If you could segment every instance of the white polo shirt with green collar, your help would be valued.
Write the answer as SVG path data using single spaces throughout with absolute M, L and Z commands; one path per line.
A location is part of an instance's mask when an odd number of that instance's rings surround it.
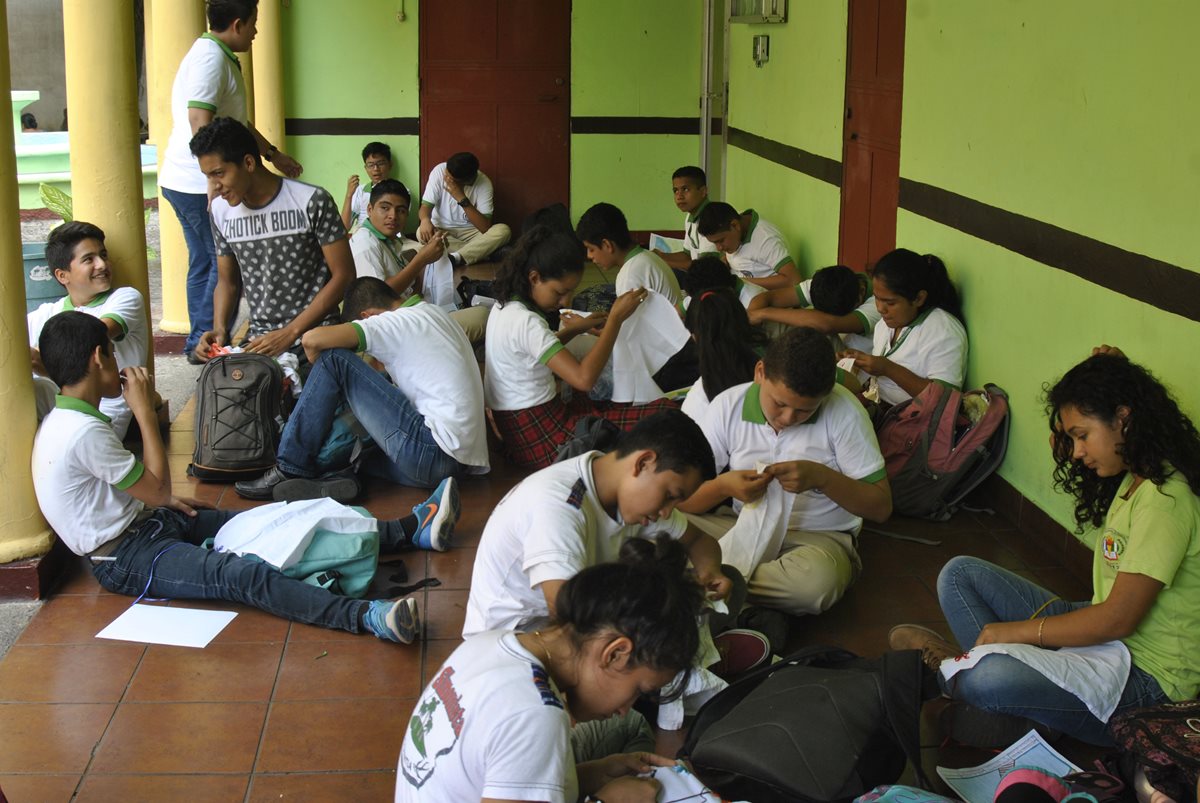
M 823 464 L 851 479 L 869 483 L 877 482 L 886 476 L 884 463 L 872 425 L 863 406 L 850 391 L 837 384 L 810 418 L 776 433 L 763 414 L 760 397 L 761 386 L 752 382 L 729 388 L 712 400 L 700 424 L 713 451 L 717 467 L 728 466 L 730 470 L 754 470 L 758 463 L 770 464 L 796 460 L 807 460 Z M 789 530 L 857 532 L 863 523 L 861 517 L 851 514 L 819 491 L 811 490 L 796 495 L 789 523 Z M 735 500 L 734 506 L 740 513 L 741 503 Z
M 97 295 L 85 305 L 76 307 L 68 296 L 41 305 L 26 316 L 31 348 L 37 348 L 41 332 L 48 320 L 61 312 L 76 310 L 100 319 L 112 320 L 120 326 L 121 334 L 112 340 L 114 357 L 120 370 L 130 366 L 143 366 L 147 363 L 149 341 L 144 300 L 139 291 L 131 287 L 118 287 Z M 123 397 L 101 399 L 99 410 L 110 418 L 119 439 L 124 437 L 132 418 L 132 413 Z
M 968 345 L 967 334 L 963 325 L 956 317 L 942 309 L 938 308 L 921 314 L 908 326 L 896 333 L 881 319 L 875 325 L 872 354 L 883 356 L 918 376 L 960 389 L 964 383 Z M 879 376 L 876 380 L 881 400 L 893 406 L 912 397 L 892 380 Z
M 486 323 L 486 338 L 484 388 L 487 406 L 492 410 L 509 411 L 528 409 L 548 402 L 557 395 L 557 379 L 547 363 L 565 347 L 541 313 L 528 307 L 526 302 L 514 298 L 493 308 Z
M 861 329 L 857 332 L 842 332 L 839 336 L 846 347 L 868 353 L 872 353 L 874 341 L 874 330 L 881 317 L 872 294 L 868 296 L 853 312 L 861 325 Z M 811 287 L 812 279 L 807 279 L 796 285 L 795 290 L 800 308 L 815 308 L 812 302 L 811 293 Z
M 744 230 L 742 243 L 737 250 L 726 255 L 727 262 L 734 273 L 744 277 L 755 278 L 765 278 L 778 274 L 784 265 L 793 261 L 780 230 L 767 221 L 761 219 L 755 210 L 749 209 L 742 213 L 751 215 L 750 225 Z
M 699 234 L 697 222 L 700 214 L 711 201 L 707 198 L 692 212 L 685 215 L 684 228 L 684 246 L 693 261 L 706 254 L 719 256 L 719 251 L 708 239 Z
M 618 295 L 642 287 L 665 296 L 673 306 L 678 307 L 683 296 L 675 275 L 658 254 L 635 245 L 628 252 L 615 280 L 615 290 Z
M 83 400 L 61 395 L 56 398 L 56 406 L 45 418 L 35 437 L 31 465 L 35 492 L 42 512 L 53 530 L 71 551 L 84 556 L 124 532 L 143 509 L 143 504 L 126 492 L 144 475 L 144 466 L 118 439 L 107 416 Z
M 230 48 L 209 32 L 197 39 L 180 64 L 173 83 L 171 99 L 172 127 L 159 176 L 159 185 L 181 193 L 202 194 L 207 193 L 207 181 L 190 149 L 190 142 L 193 135 L 188 116 L 189 109 L 194 108 L 211 111 L 215 117 L 231 117 L 246 125 L 248 121 L 245 84 L 239 59 Z

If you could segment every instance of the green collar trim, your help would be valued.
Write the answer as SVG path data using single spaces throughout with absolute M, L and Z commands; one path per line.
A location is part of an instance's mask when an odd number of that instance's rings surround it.
M 743 234 L 742 243 L 749 242 L 760 219 L 758 214 L 753 208 L 745 210 L 742 214 L 750 214 L 751 218 L 750 226 L 748 226 Z
M 622 265 L 626 264 L 637 255 L 645 251 L 640 245 L 635 245 L 626 252 L 625 260 L 623 261 Z
M 399 308 L 411 307 L 422 302 L 423 300 L 422 296 L 418 293 L 414 293 L 401 304 Z
M 58 409 L 65 409 L 83 413 L 94 417 L 106 423 L 110 423 L 111 419 L 87 402 L 78 398 L 58 394 L 55 398 L 55 407 Z
M 886 358 L 898 351 L 913 330 L 921 324 L 931 313 L 934 309 L 927 309 L 922 312 L 907 326 L 903 330 L 896 342 L 890 345 L 883 356 Z
M 744 399 L 742 407 L 742 417 L 745 422 L 764 425 L 768 422 L 767 421 L 761 406 L 761 385 L 757 382 L 753 382 L 747 390 Z
M 206 32 L 200 36 L 216 43 L 230 60 L 241 69 L 240 60 L 232 50 L 226 44 L 213 34 Z
M 112 289 L 99 294 L 82 306 L 87 307 L 96 307 L 102 304 L 112 294 Z M 71 299 L 69 295 L 64 297 L 64 310 L 69 311 L 78 309 Z
M 687 223 L 695 223 L 699 215 L 710 202 L 711 199 L 705 198 L 697 208 L 687 216 Z
M 377 238 L 382 241 L 386 241 L 392 239 L 380 232 L 371 222 L 368 218 L 364 218 L 363 227 L 369 230 Z

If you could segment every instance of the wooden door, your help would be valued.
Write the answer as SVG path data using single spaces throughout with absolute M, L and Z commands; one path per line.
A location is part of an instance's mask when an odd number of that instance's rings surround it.
M 553 202 L 569 203 L 569 119 L 570 3 L 559 0 L 434 0 L 420 3 L 420 151 L 422 190 L 431 168 L 457 151 L 471 151 L 479 157 L 482 171 L 492 179 L 495 189 L 495 220 L 512 225 L 515 237 L 526 215 Z
M 906 0 L 849 0 L 846 95 L 844 129 L 842 200 L 839 240 L 839 261 L 857 270 L 865 270 L 896 245 L 896 214 L 898 203 L 904 36 Z

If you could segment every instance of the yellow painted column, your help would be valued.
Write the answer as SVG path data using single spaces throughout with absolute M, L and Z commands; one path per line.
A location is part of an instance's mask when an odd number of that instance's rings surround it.
M 253 122 L 255 115 L 254 80 L 253 61 L 252 51 L 238 54 L 246 92 L 247 119 Z
M 173 125 L 171 97 L 175 76 L 181 61 L 194 42 L 205 30 L 204 0 L 153 0 L 145 5 L 152 32 L 147 38 L 149 56 L 148 61 L 149 112 L 152 140 L 157 147 L 158 164 L 161 171 L 168 141 Z M 163 316 L 158 326 L 163 331 L 185 334 L 190 331 L 186 292 L 188 253 L 182 229 L 174 210 L 163 196 L 160 189 L 158 198 Z
M 137 288 L 147 300 L 147 326 L 149 332 L 149 293 L 139 145 L 139 120 L 137 98 L 133 0 L 63 0 L 66 95 L 70 118 L 69 137 L 74 218 L 96 224 L 106 232 L 106 246 L 114 262 L 114 284 Z M 147 360 L 153 371 L 152 349 Z
M 280 0 L 260 0 L 258 7 L 257 35 L 252 46 L 254 66 L 254 104 L 253 121 L 255 126 L 268 142 L 287 153 L 288 149 L 284 140 L 284 105 L 282 71 L 282 12 Z
M 33 489 L 30 462 L 36 419 L 25 314 L 24 268 L 22 261 L 14 135 L 11 126 L 0 126 L 0 290 L 0 419 L 6 423 L 0 427 L 0 484 L 4 489 L 4 501 L 0 508 L 0 564 L 45 554 L 53 543 L 53 535 L 40 512 Z M 11 86 L 6 0 L 0 0 L 0 86 Z

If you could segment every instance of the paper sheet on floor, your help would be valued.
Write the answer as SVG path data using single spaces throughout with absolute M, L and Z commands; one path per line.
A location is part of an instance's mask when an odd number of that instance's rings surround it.
M 613 401 L 643 404 L 659 398 L 666 389 L 660 388 L 653 380 L 653 375 L 688 342 L 690 336 L 676 309 L 666 297 L 651 290 L 640 306 L 622 325 L 611 355 L 613 370 Z
M 141 604 L 131 606 L 97 634 L 97 638 L 198 648 L 204 648 L 237 616 L 233 611 L 215 611 Z
M 1039 768 L 1059 777 L 1081 770 L 1047 744 L 1037 732 L 1032 730 L 1001 753 L 983 764 L 974 767 L 951 769 L 937 766 L 937 774 L 967 803 L 992 803 L 996 790 L 1004 776 L 1018 766 Z
M 655 233 L 651 233 L 649 244 L 650 249 L 669 253 L 686 251 L 684 239 L 671 238 Z
M 989 654 L 1006 654 L 1026 664 L 1066 691 L 1083 701 L 1091 713 L 1103 722 L 1107 722 L 1120 700 L 1131 669 L 1131 657 L 1128 649 L 1120 640 L 1103 644 L 1083 647 L 1048 650 L 1025 644 L 991 644 L 974 648 L 964 655 L 941 663 L 940 671 L 947 681 L 960 671 L 971 668 Z
M 737 568 L 747 579 L 763 560 L 773 560 L 779 553 L 783 544 L 796 495 L 785 491 L 778 481 L 772 480 L 768 485 L 765 493 L 756 501 L 744 504 L 734 526 L 719 539 L 722 553 L 722 561 Z M 758 463 L 755 470 L 761 473 L 766 468 L 766 464 Z
M 261 506 L 239 514 L 224 524 L 215 537 L 213 547 L 216 551 L 231 552 L 239 555 L 254 554 L 278 569 L 286 569 L 300 559 L 318 529 L 336 533 L 355 533 L 372 532 L 378 529 L 377 521 L 348 506 L 324 498 L 293 502 L 279 502 Z

